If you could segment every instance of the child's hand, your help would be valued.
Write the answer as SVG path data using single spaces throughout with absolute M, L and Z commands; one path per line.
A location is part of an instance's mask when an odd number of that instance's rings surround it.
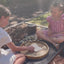
M 28 51 L 33 52 L 34 52 L 34 47 L 33 46 L 29 46 L 28 49 Z

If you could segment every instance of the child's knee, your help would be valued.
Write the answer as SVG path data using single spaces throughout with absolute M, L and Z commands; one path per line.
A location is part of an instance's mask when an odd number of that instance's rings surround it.
M 38 35 L 42 32 L 39 30 L 37 30 L 36 33 Z
M 16 61 L 15 59 L 14 64 L 23 64 L 26 58 L 25 55 L 21 54 L 17 54 L 19 55 L 16 55 Z
M 26 59 L 25 55 L 23 54 L 18 54 L 17 53 L 16 58 L 21 58 Z
M 23 58 L 25 61 L 26 58 L 24 54 Z

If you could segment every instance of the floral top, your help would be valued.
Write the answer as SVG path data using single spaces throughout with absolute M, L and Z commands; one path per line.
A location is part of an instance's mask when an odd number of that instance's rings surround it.
M 58 21 L 53 20 L 51 16 L 47 17 L 47 20 L 49 24 L 48 28 L 52 31 L 52 35 L 53 34 L 64 32 L 64 14 L 62 14 L 60 20 Z

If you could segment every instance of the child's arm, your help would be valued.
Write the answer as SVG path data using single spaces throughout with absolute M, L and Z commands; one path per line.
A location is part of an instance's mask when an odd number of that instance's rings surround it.
M 52 34 L 51 28 L 49 23 L 48 30 L 48 35 L 51 36 Z
M 24 46 L 20 47 L 22 46 L 17 46 L 12 42 L 8 43 L 7 45 L 13 52 L 25 50 L 28 50 L 32 52 L 34 51 L 34 47 L 30 46 Z

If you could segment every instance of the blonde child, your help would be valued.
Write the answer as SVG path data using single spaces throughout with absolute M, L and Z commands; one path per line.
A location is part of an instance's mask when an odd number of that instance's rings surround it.
M 35 51 L 33 50 L 35 49 L 31 46 L 26 47 L 26 46 L 21 47 L 19 46 L 15 46 L 15 45 L 12 41 L 9 35 L 8 34 L 3 28 L 7 26 L 9 22 L 8 21 L 10 16 L 10 12 L 7 8 L 2 5 L 0 5 L 0 64 L 23 64 L 25 60 L 25 55 L 23 54 L 16 54 L 12 53 L 18 51 L 27 50 L 31 52 Z M 12 52 L 7 54 L 6 55 L 6 51 L 4 52 L 3 53 L 1 48 L 4 44 L 5 46 L 5 44 L 10 48 L 13 52 Z
M 51 16 L 47 17 L 47 22 L 49 23 L 48 28 L 48 30 L 40 30 L 36 32 L 38 37 L 48 41 L 52 43 L 56 46 L 57 43 L 62 43 L 64 40 L 64 13 L 63 15 L 64 8 L 63 4 L 59 3 L 54 3 L 51 7 Z

